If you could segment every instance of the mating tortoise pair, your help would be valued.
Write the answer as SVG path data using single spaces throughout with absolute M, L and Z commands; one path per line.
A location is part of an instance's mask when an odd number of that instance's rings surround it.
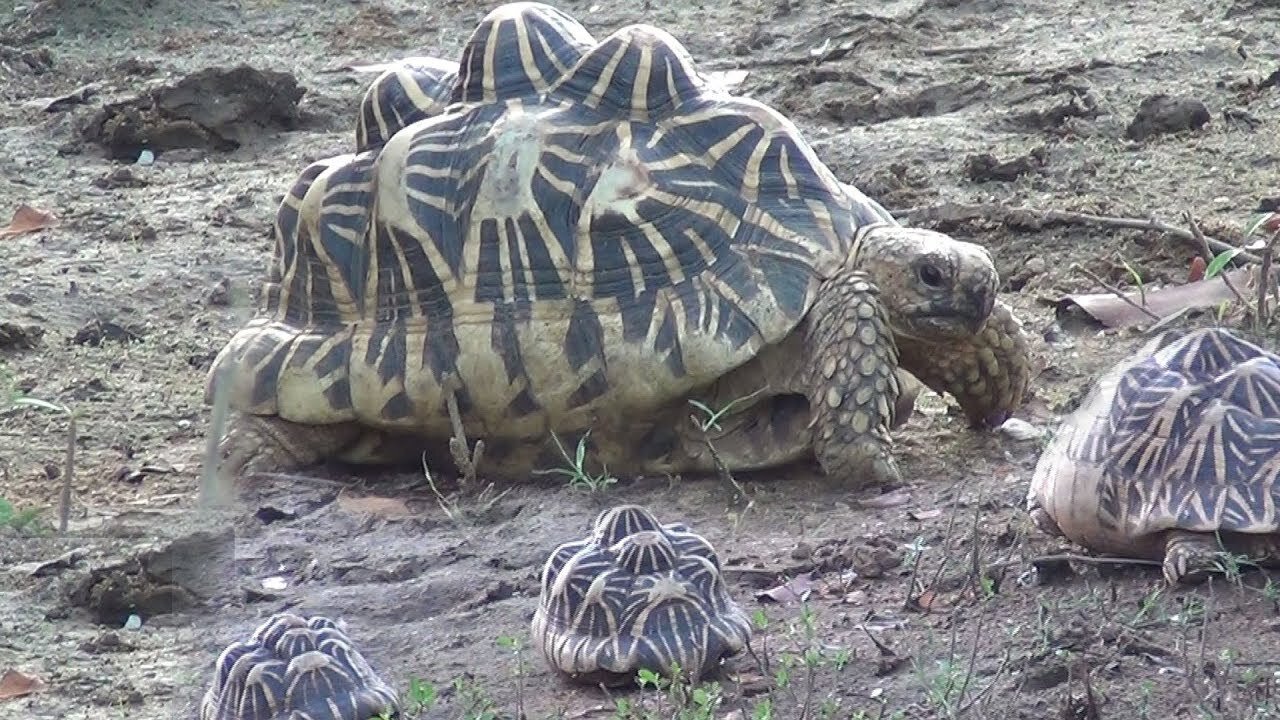
M 718 410 L 733 404 L 710 439 L 731 470 L 758 469 L 814 456 L 825 473 L 853 488 L 900 479 L 889 432 L 910 413 L 916 380 L 955 397 L 975 426 L 999 425 L 1020 405 L 1029 381 L 1029 351 L 1017 320 L 997 299 L 998 274 L 986 249 L 935 232 L 901 227 L 881 206 L 835 178 L 791 122 L 767 106 L 720 90 L 700 77 L 683 46 L 660 28 L 632 24 L 597 42 L 577 21 L 546 5 L 514 2 L 491 11 L 473 32 L 457 65 L 430 57 L 405 61 L 372 84 L 361 105 L 356 153 L 319 161 L 304 170 L 276 213 L 275 251 L 261 313 L 229 341 L 211 368 L 209 396 L 224 388 L 236 414 L 221 444 L 225 469 L 238 475 L 332 459 L 364 464 L 442 458 L 452 437 L 480 438 L 485 445 L 482 475 L 513 480 L 561 461 L 557 448 L 587 436 L 594 459 L 616 475 L 715 471 L 705 438 L 689 419 L 692 399 Z

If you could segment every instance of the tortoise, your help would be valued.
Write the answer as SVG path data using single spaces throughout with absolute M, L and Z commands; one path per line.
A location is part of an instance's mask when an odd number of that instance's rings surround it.
M 1000 277 L 986 248 L 933 231 L 902 226 L 876 202 L 834 177 L 791 121 L 761 102 L 733 95 L 703 81 L 684 46 L 661 28 L 635 23 L 596 41 L 575 19 L 545 4 L 525 2 L 500 5 L 479 22 L 452 73 L 387 75 L 366 94 L 366 106 L 401 98 L 400 110 L 363 108 L 355 153 L 319 161 L 304 169 L 276 212 L 274 252 L 259 314 L 230 338 L 210 367 L 205 400 L 224 388 L 234 416 L 220 442 L 224 470 L 239 476 L 289 469 L 325 460 L 376 465 L 442 457 L 451 437 L 483 438 L 490 480 L 517 480 L 560 459 L 563 441 L 584 443 L 615 474 L 694 473 L 716 469 L 708 441 L 730 470 L 761 469 L 814 458 L 825 475 L 855 487 L 899 480 L 890 431 L 903 422 L 914 396 L 903 384 L 912 378 L 955 397 L 974 427 L 999 425 L 1019 406 L 1029 381 L 1029 350 L 1017 318 L 996 296 Z M 727 412 L 714 424 L 688 422 L 693 401 Z M 414 116 L 409 97 L 427 98 Z M 405 78 L 426 88 L 405 94 Z
M 1229 570 L 1232 556 L 1248 555 L 1258 565 L 1275 565 L 1280 559 L 1280 370 L 1280 358 L 1224 328 L 1166 331 L 1105 374 L 1074 413 L 1066 418 L 1039 459 L 1027 495 L 1027 509 L 1043 532 L 1066 538 L 1096 552 L 1161 562 L 1164 577 L 1169 585 L 1200 582 L 1216 570 Z
M 723 660 L 741 652 L 750 640 L 752 628 L 748 614 L 733 600 L 724 583 L 718 555 L 710 543 L 681 523 L 661 524 L 648 508 L 629 504 L 603 510 L 593 522 L 586 538 L 561 544 L 550 554 L 542 570 L 539 604 L 532 621 L 532 642 L 555 672 L 573 681 L 610 687 L 634 683 L 637 672 L 643 669 L 670 677 L 678 670 L 682 677 L 695 681 L 713 674 Z
M 367 87 L 359 105 L 355 143 L 357 153 L 380 149 L 396 132 L 417 121 L 438 115 L 448 104 L 458 72 L 458 63 L 441 58 L 426 56 L 414 56 L 391 63 Z
M 399 709 L 398 695 L 371 667 L 351 642 L 340 624 L 324 616 L 306 618 L 290 613 L 278 613 L 265 620 L 247 640 L 236 641 L 225 648 L 215 663 L 214 676 L 202 700 L 200 720 L 356 720 L 379 717 L 383 712 L 392 717 Z

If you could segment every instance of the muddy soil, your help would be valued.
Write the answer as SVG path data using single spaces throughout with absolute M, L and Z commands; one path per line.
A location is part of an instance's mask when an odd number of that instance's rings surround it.
M 751 717 L 772 691 L 774 717 L 1256 718 L 1280 716 L 1280 605 L 1262 573 L 1191 589 L 1164 589 L 1156 567 L 1030 561 L 1074 549 L 1032 530 L 1021 503 L 1041 442 L 967 430 L 942 397 L 925 396 L 898 440 L 907 485 L 854 496 L 827 487 L 808 467 L 741 477 L 750 506 L 714 478 L 628 478 L 595 495 L 549 479 L 459 500 L 447 515 L 419 471 L 375 474 L 330 467 L 273 483 L 228 514 L 198 512 L 199 478 L 210 415 L 203 403 L 204 376 L 214 352 L 253 312 L 270 249 L 269 230 L 280 197 L 306 163 L 352 147 L 356 104 L 371 75 L 350 68 L 421 53 L 453 57 L 491 2 L 444 1 L 0 2 L 0 222 L 24 204 L 58 217 L 53 228 L 0 238 L 0 361 L 15 392 L 72 407 L 77 415 L 71 534 L 0 533 L 0 665 L 42 678 L 42 692 L 0 703 L 3 717 L 164 719 L 190 715 L 219 649 L 280 609 L 343 617 L 372 664 L 400 689 L 419 679 L 440 693 L 430 717 L 472 718 L 487 701 L 501 717 L 610 717 L 617 698 L 653 704 L 652 696 L 568 687 L 537 658 L 518 658 L 499 638 L 526 639 L 542 562 L 558 543 L 577 538 L 604 505 L 638 501 L 705 534 L 721 552 L 735 597 L 771 622 L 721 682 L 725 701 L 715 717 Z M 747 70 L 741 90 L 789 113 L 833 170 L 904 218 L 989 246 L 1041 360 L 1033 396 L 1019 417 L 1046 431 L 1103 369 L 1143 341 L 1137 333 L 1059 322 L 1055 302 L 1066 293 L 1100 289 L 1072 263 L 1130 290 L 1132 266 L 1148 288 L 1183 281 L 1199 248 L 1166 234 L 1075 224 L 1021 224 L 948 205 L 1027 208 L 1158 219 L 1183 227 L 1190 211 L 1209 236 L 1236 241 L 1248 214 L 1280 201 L 1280 5 L 1270 0 L 1154 3 L 901 0 L 880 3 L 756 0 L 629 4 L 561 1 L 598 38 L 631 21 L 656 22 L 680 39 L 706 70 Z M 186 119 L 161 133 L 168 144 L 139 164 L 130 123 L 149 123 L 146 107 L 102 133 L 103 110 L 201 72 L 243 63 L 264 74 L 237 81 L 259 93 L 251 121 Z M 1 497 L 54 523 L 67 443 L 63 416 L 29 408 L 0 415 Z M 778 667 L 816 642 L 830 662 L 777 688 Z M 806 589 L 816 639 L 807 641 L 794 595 L 767 591 L 790 577 Z M 235 89 L 211 80 L 186 90 L 190 102 Z M 1212 322 L 1212 312 L 1178 322 Z

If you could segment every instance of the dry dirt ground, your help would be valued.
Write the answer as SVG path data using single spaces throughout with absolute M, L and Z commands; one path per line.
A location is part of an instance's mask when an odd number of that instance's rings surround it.
M 937 396 L 926 397 L 898 440 L 907 486 L 853 496 L 826 486 L 805 468 L 741 478 L 750 506 L 714 478 L 626 479 L 597 495 L 550 480 L 513 488 L 494 503 L 464 497 L 448 518 L 419 473 L 358 474 L 338 467 L 270 485 L 259 500 L 221 515 L 195 512 L 210 413 L 201 396 L 210 357 L 251 313 L 270 249 L 268 231 L 278 200 L 307 161 L 350 150 L 357 102 L 370 75 L 347 67 L 422 53 L 454 57 L 490 2 L 242 0 L 9 2 L 0 12 L 0 223 L 23 203 L 58 216 L 55 228 L 0 239 L 0 361 L 14 393 L 68 405 L 78 415 L 70 536 L 0 530 L 0 665 L 42 678 L 43 691 L 0 704 L 3 718 L 169 718 L 189 715 L 219 649 L 279 609 L 342 616 L 369 659 L 398 688 L 420 679 L 439 693 L 428 718 L 540 717 L 611 717 L 617 698 L 656 708 L 654 693 L 605 693 L 563 685 L 539 660 L 499 645 L 500 638 L 526 639 L 542 561 L 556 544 L 579 537 L 605 504 L 635 500 L 703 532 L 721 552 L 735 597 L 770 620 L 755 642 L 758 659 L 740 656 L 720 683 L 724 701 L 714 717 L 1260 718 L 1280 716 L 1280 606 L 1261 573 L 1193 589 L 1164 589 L 1157 568 L 1031 561 L 1074 550 L 1031 529 L 1021 505 L 1040 442 L 968 431 Z M 951 203 L 1159 218 L 1185 228 L 1180 213 L 1193 211 L 1209 235 L 1236 241 L 1248 214 L 1278 203 L 1280 162 L 1280 5 L 1273 0 L 1114 2 L 719 0 L 637 4 L 561 1 L 598 37 L 632 21 L 663 25 L 708 69 L 748 71 L 740 90 L 790 113 L 831 168 L 902 216 L 990 246 L 1041 360 L 1034 396 L 1019 416 L 1044 430 L 1141 336 L 1058 322 L 1054 302 L 1065 293 L 1100 289 L 1071 263 L 1132 290 L 1126 263 L 1140 271 L 1147 287 L 1184 280 L 1196 249 L 1173 235 L 1075 224 L 1033 224 L 958 210 Z M 120 160 L 80 132 L 102 108 L 208 68 L 238 64 L 291 73 L 306 91 L 293 114 L 287 84 L 272 86 L 285 118 L 231 131 L 238 143 L 212 143 L 186 125 L 171 130 L 177 145 L 200 140 L 206 148 L 165 150 L 143 165 L 119 122 L 110 136 Z M 28 408 L 0 415 L 1 497 L 54 523 L 68 426 L 60 414 Z M 1192 129 L 1134 139 L 1125 134 L 1143 99 L 1160 92 L 1203 102 L 1208 115 L 1183 114 Z M 193 119 L 246 88 L 212 84 L 188 93 Z M 807 612 L 787 593 L 757 596 L 789 578 L 808 597 Z M 72 561 L 33 573 L 30 564 L 72 552 Z M 808 649 L 822 662 L 778 674 Z

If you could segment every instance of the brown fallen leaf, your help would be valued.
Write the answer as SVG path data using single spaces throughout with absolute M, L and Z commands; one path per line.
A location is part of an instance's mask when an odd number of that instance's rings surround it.
M 809 597 L 815 584 L 815 579 L 808 575 L 804 575 L 790 580 L 771 589 L 758 592 L 755 597 L 759 601 L 770 601 L 785 605 L 802 602 Z
M 0 239 L 5 239 L 14 236 L 55 226 L 58 222 L 56 216 L 50 213 L 36 209 L 28 205 L 23 204 L 16 209 L 12 219 L 8 226 L 0 228 Z
M 343 510 L 350 513 L 375 515 L 387 519 L 405 519 L 418 515 L 411 510 L 403 499 L 375 496 L 352 496 L 344 489 L 336 498 L 337 505 Z
M 1207 264 L 1204 258 L 1200 256 L 1196 256 L 1191 262 L 1189 272 L 1187 283 L 1193 283 L 1198 282 L 1204 279 L 1207 269 Z
M 1067 295 L 1056 302 L 1059 319 L 1064 311 L 1073 306 L 1078 307 L 1107 328 L 1120 328 L 1153 321 L 1151 317 L 1138 308 L 1143 306 L 1154 315 L 1163 318 L 1185 310 L 1213 307 L 1225 301 L 1234 300 L 1235 294 L 1223 279 L 1225 275 L 1238 290 L 1245 287 L 1254 271 L 1248 267 L 1235 269 L 1216 277 L 1180 285 L 1169 286 L 1145 293 L 1145 306 L 1141 292 L 1136 291 L 1125 296 L 1132 304 L 1109 292 Z
M 907 604 L 909 608 L 917 611 L 927 613 L 936 609 L 944 609 L 947 605 L 942 602 L 935 591 L 931 590 L 925 590 L 913 598 L 909 599 Z
M 8 668 L 0 677 L 0 700 L 6 700 L 24 696 L 40 690 L 44 685 L 43 681 L 34 676 L 25 674 Z

